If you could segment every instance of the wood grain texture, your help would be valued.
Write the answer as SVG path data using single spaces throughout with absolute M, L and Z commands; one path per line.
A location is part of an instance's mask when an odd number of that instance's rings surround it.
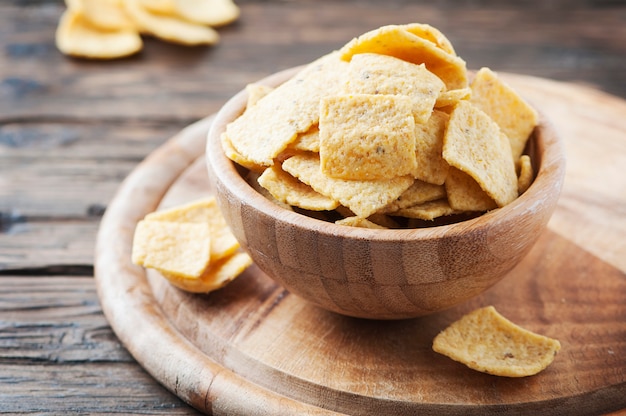
M 116 198 L 101 229 L 96 274 L 103 306 L 110 322 L 129 350 L 161 383 L 203 412 L 246 414 L 267 406 L 277 412 L 304 411 L 313 413 L 336 412 L 347 414 L 502 414 L 600 414 L 626 407 L 626 304 L 626 270 L 593 253 L 589 243 L 579 245 L 569 239 L 567 229 L 594 228 L 595 222 L 551 225 L 525 259 L 504 280 L 480 296 L 447 311 L 416 319 L 389 322 L 354 319 L 323 311 L 280 287 L 254 266 L 229 286 L 209 295 L 191 295 L 173 288 L 156 274 L 143 272 L 129 264 L 128 254 L 133 222 L 157 205 L 170 206 L 211 192 L 200 154 L 185 153 L 188 165 L 181 164 L 177 148 L 189 148 L 189 142 L 202 142 L 210 119 L 193 126 L 171 141 L 133 173 Z M 564 346 L 552 365 L 537 376 L 521 379 L 498 378 L 470 370 L 431 351 L 433 336 L 465 312 L 492 303 L 504 316 L 529 329 L 559 339 Z M 569 148 L 578 148 L 598 128 L 602 115 L 592 124 L 578 124 L 579 135 L 566 138 Z M 569 200 L 585 185 L 570 179 L 555 215 L 577 207 Z M 586 91 L 563 83 L 547 90 L 567 102 Z M 155 162 L 169 167 L 157 186 L 149 174 Z M 512 76 L 511 80 L 521 92 L 536 81 L 532 78 Z M 107 249 L 107 239 L 112 235 L 123 236 L 124 245 L 115 250 Z M 143 191 L 145 206 L 138 206 L 124 196 Z M 548 110 L 558 127 L 575 123 L 577 119 L 562 118 Z M 601 201 L 586 200 L 586 210 L 606 209 Z M 568 167 L 569 177 L 575 177 L 579 154 L 573 152 L 573 167 Z M 593 101 L 594 109 L 614 104 L 609 96 L 606 103 Z M 616 127 L 623 132 L 626 128 L 622 122 Z M 133 315 L 142 325 L 128 320 Z M 166 361 L 158 358 L 161 353 L 169 357 Z M 240 398 L 249 387 L 246 401 Z M 163 155 L 175 155 L 171 161 Z M 622 202 L 626 195 L 616 197 Z

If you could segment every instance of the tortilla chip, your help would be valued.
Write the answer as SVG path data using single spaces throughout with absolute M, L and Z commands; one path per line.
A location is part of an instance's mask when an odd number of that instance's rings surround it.
M 255 105 L 259 100 L 265 96 L 275 88 L 265 85 L 254 83 L 250 84 L 246 85 L 245 89 L 248 95 L 247 103 L 246 106 L 246 110 L 251 107 Z
M 181 278 L 198 278 L 208 267 L 210 259 L 211 238 L 208 224 L 200 223 L 184 223 L 164 221 L 150 221 L 142 220 L 136 226 L 133 243 L 132 259 L 133 263 Z
M 364 218 L 354 216 L 352 217 L 348 217 L 334 222 L 339 225 L 343 225 L 362 228 L 375 229 L 384 229 L 387 227 L 384 227 Z
M 436 336 L 433 342 L 433 350 L 478 371 L 498 376 L 513 377 L 522 377 L 534 375 L 543 370 L 553 362 L 555 356 L 561 347 L 559 341 L 531 332 L 511 322 L 498 313 L 492 305 L 471 312 L 452 324 Z
M 522 155 L 518 162 L 519 167 L 518 182 L 518 194 L 522 194 L 529 188 L 532 183 L 534 179 L 534 171 L 532 165 L 532 161 L 528 155 Z
M 228 256 L 234 253 L 240 246 L 227 224 L 220 210 L 214 197 L 207 197 L 168 209 L 154 212 L 145 216 L 144 221 L 164 221 L 184 223 L 204 223 L 208 225 L 211 238 L 211 247 L 210 254 L 211 262 Z
M 522 154 L 528 139 L 538 122 L 538 112 L 532 107 L 512 88 L 504 82 L 492 71 L 488 68 L 480 68 L 470 86 L 472 91 L 470 101 L 492 118 L 508 138 L 510 142 L 513 159 L 517 160 Z
M 451 207 L 446 199 L 438 199 L 440 200 L 431 201 L 398 210 L 394 215 L 402 216 L 408 218 L 412 218 L 430 221 L 443 216 L 451 215 L 461 213 Z
M 244 158 L 257 165 L 271 166 L 274 159 L 291 143 L 295 140 L 298 134 L 307 131 L 319 121 L 319 104 L 322 97 L 336 94 L 343 85 L 343 78 L 348 64 L 340 60 L 337 53 L 331 53 L 311 63 L 291 79 L 276 88 L 239 117 L 227 126 L 226 132 L 235 150 Z
M 336 201 L 315 191 L 309 186 L 295 178 L 281 169 L 280 165 L 276 164 L 268 168 L 262 173 L 258 179 L 259 184 L 270 192 L 275 199 L 291 206 L 295 206 L 300 208 L 314 211 L 331 210 L 335 209 L 340 204 Z
M 415 137 L 416 135 L 416 167 L 411 173 L 417 179 L 433 184 L 440 185 L 444 183 L 448 173 L 449 166 L 442 156 L 444 135 L 449 117 L 446 113 L 436 110 L 434 110 L 428 121 L 424 124 L 416 124 Z
M 455 168 L 450 168 L 445 184 L 447 198 L 450 206 L 459 211 L 487 211 L 497 208 L 497 204 L 491 199 L 474 179 L 470 176 Z
M 321 172 L 319 158 L 317 154 L 300 154 L 292 157 L 283 162 L 283 169 L 303 182 L 309 185 L 318 192 L 340 202 L 344 206 L 348 208 L 359 217 L 366 218 L 398 198 L 404 191 L 410 187 L 414 180 L 410 175 L 394 178 L 389 180 L 361 181 L 337 179 L 328 177 Z
M 416 168 L 415 142 L 415 122 L 412 112 L 412 101 L 409 97 L 394 95 L 382 95 L 358 94 L 327 97 L 321 100 L 319 125 L 320 135 L 320 156 L 322 173 L 334 178 L 356 180 L 369 180 L 388 179 L 409 174 Z
M 444 83 L 423 65 L 416 65 L 391 56 L 369 53 L 354 55 L 349 63 L 346 87 L 346 94 L 367 94 L 404 95 L 410 97 L 413 102 L 413 113 L 416 123 L 425 123 L 429 118 L 437 98 L 445 88 Z
M 510 148 L 507 138 L 501 133 L 497 124 L 484 113 L 466 101 L 460 101 L 455 107 L 450 117 L 444 138 L 443 151 L 443 158 L 451 165 L 471 176 L 498 206 L 504 206 L 517 198 L 517 178 Z
M 442 49 L 434 43 L 410 32 L 405 26 L 397 25 L 388 25 L 366 33 L 352 40 L 339 50 L 342 59 L 348 61 L 356 54 L 365 53 L 375 53 L 392 56 L 416 64 L 425 64 L 426 68 L 441 79 L 449 90 L 467 87 L 468 83 L 466 64 L 463 59 Z
M 440 31 L 436 28 L 427 24 L 417 23 L 412 23 L 404 26 L 407 31 L 419 37 L 429 41 L 433 43 L 438 47 L 448 53 L 452 55 L 456 55 L 455 51 L 452 44 L 446 36 Z
M 416 179 L 413 184 L 404 192 L 400 196 L 399 198 L 383 208 L 380 212 L 390 214 L 395 213 L 399 210 L 431 201 L 444 198 L 446 197 L 446 191 L 444 186 L 440 185 L 435 185 L 425 182 Z
M 437 108 L 453 106 L 461 100 L 469 100 L 471 96 L 471 90 L 468 86 L 468 88 L 455 89 L 447 91 L 441 92 L 437 98 L 434 107 Z

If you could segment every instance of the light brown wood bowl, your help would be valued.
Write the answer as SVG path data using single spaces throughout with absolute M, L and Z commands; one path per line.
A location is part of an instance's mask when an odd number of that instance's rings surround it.
M 233 233 L 261 270 L 291 292 L 327 310 L 354 317 L 377 319 L 400 319 L 422 316 L 452 307 L 481 293 L 505 277 L 529 251 L 544 230 L 557 204 L 565 172 L 565 156 L 562 142 L 552 126 L 543 116 L 529 144 L 529 152 L 537 174 L 530 188 L 509 205 L 461 222 L 427 228 L 376 230 L 336 225 L 281 208 L 253 189 L 244 178 L 246 172 L 226 157 L 221 147 L 220 136 L 228 124 L 241 114 L 245 107 L 247 95 L 244 89 L 228 101 L 218 113 L 209 132 L 206 151 L 209 177 L 213 183 L 219 205 Z M 296 73 L 299 67 L 274 74 L 259 82 L 276 87 Z

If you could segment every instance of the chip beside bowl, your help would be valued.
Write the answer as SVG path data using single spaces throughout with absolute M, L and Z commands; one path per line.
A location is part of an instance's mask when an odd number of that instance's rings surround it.
M 210 179 L 213 183 L 219 205 L 232 232 L 262 271 L 292 293 L 324 309 L 349 316 L 374 319 L 401 319 L 422 316 L 452 307 L 481 293 L 502 279 L 530 250 L 545 228 L 558 200 L 565 172 L 565 154 L 560 138 L 548 120 L 542 115 L 528 143 L 527 152 L 536 169 L 536 177 L 526 191 L 509 204 L 464 221 L 432 227 L 408 229 L 372 229 L 340 225 L 313 218 L 283 207 L 269 200 L 246 181 L 247 170 L 231 161 L 222 150 L 221 137 L 227 125 L 241 115 L 247 105 L 247 91 L 243 90 L 227 102 L 216 116 L 208 136 L 206 154 Z M 279 72 L 259 82 L 264 85 L 277 86 L 294 76 L 301 67 Z

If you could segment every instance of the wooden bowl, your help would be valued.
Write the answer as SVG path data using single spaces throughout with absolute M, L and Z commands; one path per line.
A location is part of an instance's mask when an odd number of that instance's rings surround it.
M 244 180 L 245 171 L 227 158 L 221 148 L 220 136 L 228 124 L 241 114 L 245 107 L 247 96 L 245 90 L 232 97 L 217 114 L 208 135 L 206 152 L 209 174 L 221 209 L 235 236 L 261 270 L 289 291 L 327 310 L 354 317 L 377 319 L 399 319 L 417 317 L 449 308 L 481 293 L 499 281 L 527 254 L 546 226 L 556 206 L 565 173 L 565 157 L 562 143 L 550 123 L 543 116 L 529 144 L 530 152 L 537 174 L 530 188 L 509 205 L 461 222 L 426 228 L 377 230 L 336 225 L 281 208 L 257 192 Z M 275 87 L 293 76 L 299 68 L 294 68 L 273 75 L 259 82 Z

